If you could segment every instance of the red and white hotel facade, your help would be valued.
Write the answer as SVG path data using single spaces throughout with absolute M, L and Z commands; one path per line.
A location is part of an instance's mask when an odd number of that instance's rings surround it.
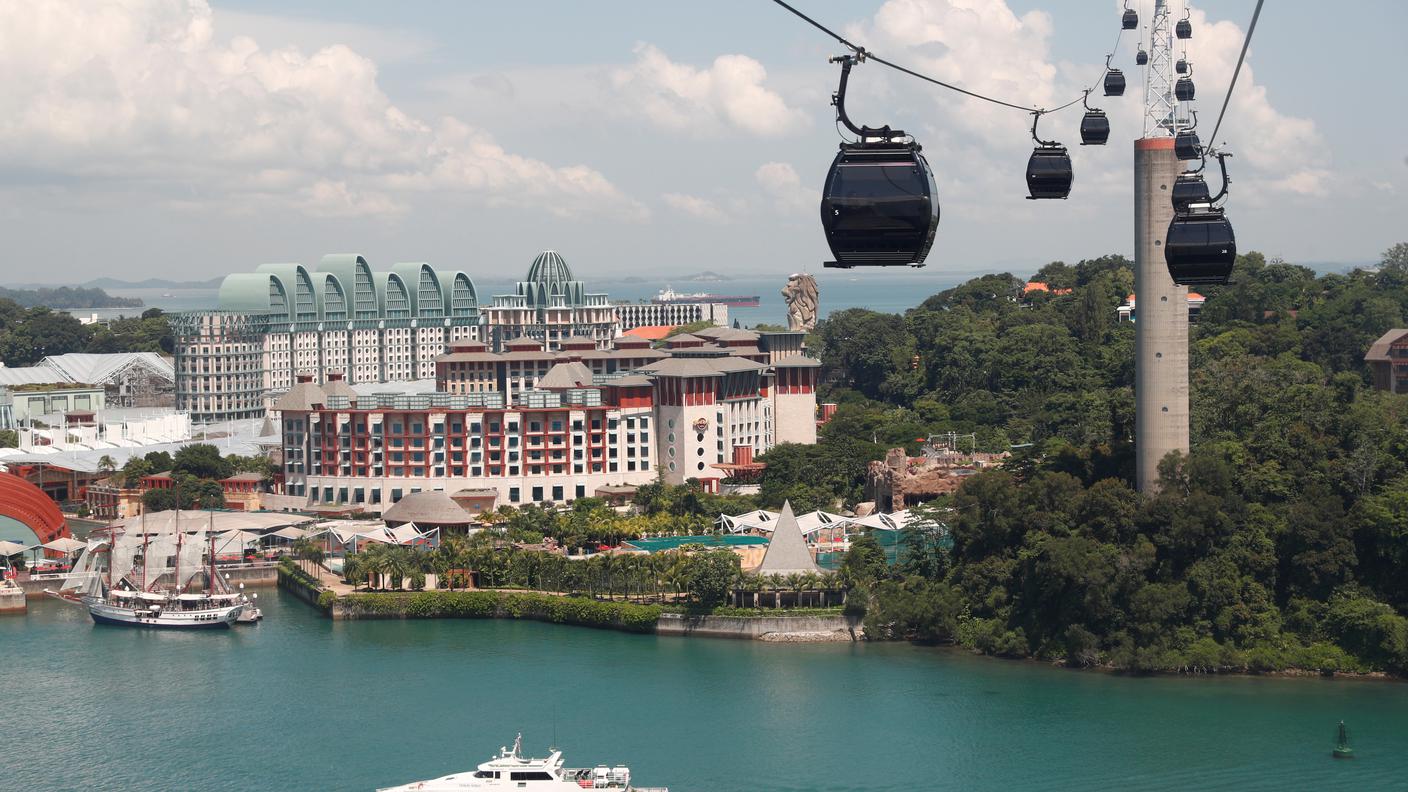
M 440 490 L 454 497 L 494 497 L 496 505 L 567 502 L 596 494 L 600 488 L 651 483 L 659 470 L 670 484 L 695 478 L 715 492 L 726 474 L 715 465 L 733 461 L 737 455 L 761 454 L 779 443 L 815 443 L 817 362 L 801 354 L 801 335 L 711 328 L 695 336 L 676 336 L 663 351 L 630 337 L 618 338 L 611 349 L 600 350 L 592 339 L 564 339 L 558 352 L 546 350 L 536 341 L 520 338 L 496 354 L 476 340 L 457 343 L 435 360 L 436 380 L 433 393 L 359 393 L 335 376 L 321 386 L 305 376 L 276 403 L 283 430 L 283 492 L 313 505 L 380 511 L 412 492 Z

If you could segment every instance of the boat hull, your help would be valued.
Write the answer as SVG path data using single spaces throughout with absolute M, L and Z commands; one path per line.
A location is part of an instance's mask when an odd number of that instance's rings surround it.
M 164 611 L 156 614 L 132 608 L 112 605 L 104 601 L 84 601 L 95 623 L 131 627 L 162 629 L 228 629 L 238 618 L 243 609 L 243 604 L 226 607 L 188 611 Z

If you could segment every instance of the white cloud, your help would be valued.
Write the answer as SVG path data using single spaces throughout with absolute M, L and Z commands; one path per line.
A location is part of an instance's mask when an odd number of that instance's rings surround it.
M 760 166 L 754 173 L 755 180 L 775 205 L 788 212 L 799 212 L 805 210 L 815 211 L 819 205 L 820 197 L 819 191 L 803 187 L 799 176 L 789 163 L 769 162 Z
M 377 215 L 404 211 L 406 197 L 417 191 L 442 191 L 493 204 L 539 203 L 560 214 L 603 212 L 638 219 L 645 211 L 596 171 L 583 165 L 558 166 L 503 150 L 488 133 L 451 118 L 427 123 L 396 108 L 378 85 L 376 64 L 343 45 L 326 46 L 309 54 L 294 48 L 266 50 L 249 37 L 237 36 L 223 44 L 216 39 L 211 9 L 201 0 L 126 0 L 99 4 L 78 0 L 47 0 L 42 4 L 0 0 L 0 71 L 7 75 L 7 89 L 0 93 L 0 162 L 63 179 L 104 180 L 172 195 L 173 202 L 190 206 L 193 194 L 214 203 L 227 196 L 260 197 L 319 216 Z
M 1058 62 L 1050 53 L 1052 36 L 1060 34 L 1052 17 L 1040 9 L 1017 15 L 1004 0 L 889 0 L 870 18 L 847 29 L 848 36 L 894 61 L 960 86 L 1024 106 L 1057 106 L 1075 97 L 1100 74 L 1104 53 L 1093 53 L 1085 63 Z M 848 104 L 854 118 L 872 125 L 890 123 L 913 131 L 924 146 L 941 184 L 958 182 L 961 191 L 949 193 L 971 207 L 996 204 L 1010 206 L 1013 193 L 1023 193 L 1021 174 L 1030 145 L 1030 117 L 1016 110 L 973 99 L 896 74 L 874 63 L 863 66 L 863 83 L 853 77 Z M 1321 154 L 1325 148 L 1312 120 L 1281 112 L 1272 105 L 1265 87 L 1256 82 L 1249 55 L 1220 136 L 1238 156 L 1228 164 L 1238 185 L 1304 195 L 1323 195 L 1332 181 Z M 1112 126 L 1110 147 L 1079 147 L 1080 105 L 1041 121 L 1041 137 L 1063 141 L 1070 147 L 1077 175 L 1073 196 L 1128 196 L 1129 159 L 1110 150 L 1142 134 L 1142 71 L 1131 63 L 1135 42 L 1126 34 L 1114 65 L 1124 67 L 1130 87 L 1121 98 L 1092 94 L 1091 105 L 1107 110 Z M 1209 134 L 1243 39 L 1244 29 L 1234 22 L 1209 22 L 1204 11 L 1192 10 L 1195 37 L 1189 43 L 1188 59 L 1194 62 L 1204 136 Z M 1017 207 L 1015 213 L 1040 211 L 1029 207 Z
M 1242 69 L 1217 141 L 1205 140 L 1205 143 L 1225 144 L 1236 156 L 1228 165 L 1235 178 L 1240 166 L 1250 167 L 1254 175 L 1247 185 L 1311 196 L 1325 195 L 1331 182 L 1327 148 L 1312 119 L 1284 114 L 1272 105 L 1265 85 L 1257 83 L 1252 65 L 1256 48 L 1255 39 Z M 1190 20 L 1194 26 L 1194 38 L 1188 42 L 1187 59 L 1191 62 L 1200 108 L 1199 130 L 1203 136 L 1210 136 L 1245 36 L 1245 29 L 1237 23 L 1229 21 L 1210 22 L 1202 9 L 1192 9 Z
M 629 66 L 613 70 L 609 78 L 619 107 L 664 129 L 709 135 L 738 130 L 765 137 L 781 136 L 806 125 L 806 115 L 788 106 L 779 94 L 763 85 L 768 74 L 761 63 L 747 56 L 730 54 L 717 57 L 709 68 L 703 69 L 671 61 L 660 49 L 647 43 L 636 46 L 636 61 Z
M 679 193 L 665 193 L 661 197 L 666 204 L 676 211 L 695 218 L 711 222 L 721 222 L 727 219 L 725 212 L 713 202 L 707 199 L 697 196 Z

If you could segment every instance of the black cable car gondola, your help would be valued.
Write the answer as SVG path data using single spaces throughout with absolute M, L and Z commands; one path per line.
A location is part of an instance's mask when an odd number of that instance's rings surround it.
M 1166 263 L 1172 280 L 1179 285 L 1227 284 L 1235 262 L 1236 254 L 1235 234 L 1223 208 L 1212 205 L 1226 195 L 1229 182 L 1226 171 L 1225 158 L 1229 154 L 1217 154 L 1223 177 L 1222 190 L 1207 203 L 1192 203 L 1183 211 L 1177 211 L 1170 224 L 1164 246 Z
M 1132 30 L 1138 28 L 1138 14 L 1135 10 L 1128 7 L 1128 0 L 1126 0 L 1126 6 L 1122 15 L 1122 30 Z
M 1105 97 L 1117 97 L 1123 95 L 1126 87 L 1126 81 L 1120 69 L 1107 68 L 1107 71 L 1105 75 L 1103 84 Z
M 1172 203 L 1175 212 L 1186 212 L 1191 204 L 1205 204 L 1210 202 L 1210 192 L 1200 168 L 1198 172 L 1189 172 L 1178 175 L 1171 191 Z
M 1137 51 L 1135 60 L 1137 66 L 1143 66 L 1147 65 L 1149 59 L 1147 51 L 1145 51 L 1142 47 Z
M 1203 157 L 1201 143 L 1196 133 L 1196 111 L 1192 111 L 1192 123 L 1188 126 L 1177 129 L 1175 136 L 1175 143 L 1174 148 L 1177 159 L 1184 161 L 1198 160 Z
M 1198 135 L 1191 129 L 1179 131 L 1175 137 L 1175 156 L 1182 161 L 1188 161 L 1200 159 L 1202 155 L 1202 148 Z
M 1188 73 L 1188 62 L 1184 59 L 1180 59 L 1175 64 L 1175 72 L 1180 75 Z
M 1185 7 L 1185 15 L 1183 19 L 1178 20 L 1175 26 L 1175 33 L 1177 39 L 1184 40 L 1192 39 L 1192 27 L 1189 19 L 1190 13 Z
M 1089 91 L 1087 89 L 1083 102 L 1086 112 L 1082 119 L 1080 130 L 1082 141 L 1081 145 L 1106 145 L 1110 132 L 1110 126 L 1108 118 L 1103 110 L 1089 107 L 1088 102 Z
M 1182 102 L 1193 101 L 1195 97 L 1195 87 L 1191 78 L 1185 76 L 1178 79 L 1175 84 L 1175 96 L 1178 101 Z
M 922 266 L 936 235 L 940 212 L 935 180 L 918 143 L 898 129 L 858 127 L 846 116 L 844 102 L 849 73 L 857 56 L 842 56 L 831 60 L 843 63 L 839 89 L 833 96 L 839 122 L 860 138 L 856 143 L 842 143 L 824 184 L 820 210 L 823 228 L 835 260 L 823 263 L 825 267 L 849 268 L 856 266 Z
M 1030 156 L 1027 169 L 1027 183 L 1029 190 L 1029 199 L 1064 199 L 1068 197 L 1073 180 L 1073 170 L 1067 149 L 1058 142 L 1041 140 L 1037 135 L 1036 128 L 1042 113 L 1038 111 L 1033 113 L 1034 117 L 1032 136 L 1037 145 Z

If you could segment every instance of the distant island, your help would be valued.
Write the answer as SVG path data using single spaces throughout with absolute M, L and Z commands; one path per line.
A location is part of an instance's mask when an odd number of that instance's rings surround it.
M 707 270 L 678 279 L 683 282 L 694 282 L 698 283 L 709 282 L 722 282 L 731 280 L 731 278 L 712 271 Z
M 130 308 L 142 307 L 144 303 L 141 299 L 110 296 L 101 288 L 76 287 L 63 286 L 54 288 L 44 287 L 33 289 L 13 289 L 0 287 L 0 299 L 8 299 L 25 308 L 40 306 L 64 310 L 81 309 Z
M 140 281 L 127 281 L 106 277 L 95 279 L 87 282 L 83 285 L 91 288 L 106 289 L 135 289 L 140 288 L 159 289 L 205 289 L 218 288 L 223 280 L 223 275 L 202 281 L 177 281 L 165 279 L 153 278 Z

